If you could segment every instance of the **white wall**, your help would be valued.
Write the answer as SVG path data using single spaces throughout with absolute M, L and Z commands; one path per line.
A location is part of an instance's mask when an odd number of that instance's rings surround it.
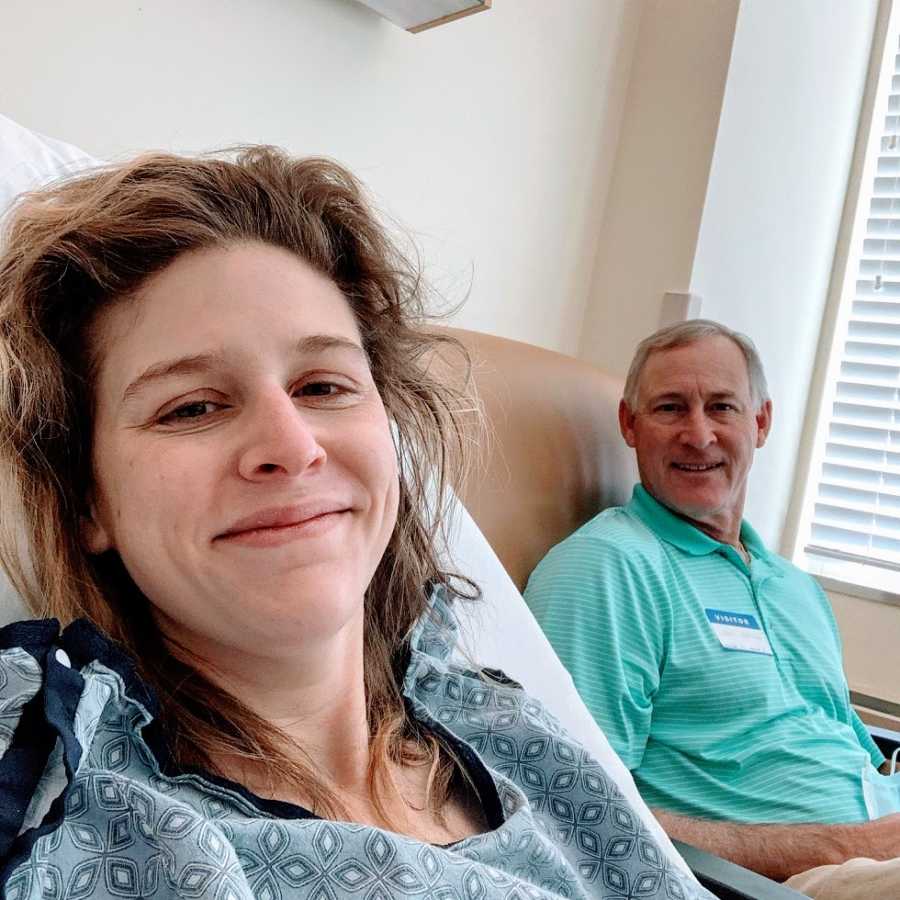
M 769 543 L 778 547 L 794 482 L 797 454 L 857 126 L 878 0 L 743 0 L 738 16 L 731 61 L 690 286 L 703 297 L 702 314 L 749 334 L 760 347 L 776 409 L 774 428 L 767 447 L 758 454 L 751 477 L 746 514 Z
M 739 0 L 647 0 L 640 24 L 619 143 L 600 234 L 591 297 L 585 317 L 580 356 L 587 361 L 624 375 L 637 342 L 657 328 L 664 292 L 688 290 L 724 92 Z
M 843 647 L 845 672 L 851 690 L 900 704 L 900 685 L 897 678 L 897 639 L 900 632 L 900 610 L 896 605 L 853 597 L 829 591 L 829 597 L 840 631 Z
M 433 279 L 456 301 L 472 288 L 458 323 L 572 352 L 577 347 L 642 0 L 566 0 L 565 5 L 538 0 L 494 0 L 494 9 L 413 37 L 349 0 L 4 0 L 0 56 L 0 111 L 30 127 L 107 157 L 148 148 L 210 149 L 236 142 L 272 142 L 299 154 L 329 154 L 353 168 L 377 194 L 383 206 L 417 235 Z

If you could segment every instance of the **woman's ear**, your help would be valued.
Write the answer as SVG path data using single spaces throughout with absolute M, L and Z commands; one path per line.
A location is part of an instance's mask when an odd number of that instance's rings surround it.
M 89 499 L 86 513 L 80 519 L 80 536 L 82 544 L 89 553 L 96 555 L 101 554 L 112 548 L 113 544 L 110 535 L 102 524 L 98 515 L 97 506 L 93 499 Z

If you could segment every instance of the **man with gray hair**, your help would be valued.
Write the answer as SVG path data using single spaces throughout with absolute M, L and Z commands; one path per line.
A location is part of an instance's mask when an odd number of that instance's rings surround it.
M 695 320 L 663 329 L 638 345 L 619 408 L 620 429 L 627 444 L 636 451 L 640 479 L 627 506 L 607 509 L 549 552 L 531 576 L 524 595 L 587 704 L 669 834 L 780 880 L 813 867 L 861 856 L 885 859 L 900 855 L 900 817 L 886 815 L 900 810 L 900 786 L 877 771 L 886 763 L 850 704 L 837 628 L 824 592 L 810 576 L 768 550 L 742 515 L 754 451 L 764 445 L 772 423 L 772 405 L 759 355 L 750 339 L 710 320 Z

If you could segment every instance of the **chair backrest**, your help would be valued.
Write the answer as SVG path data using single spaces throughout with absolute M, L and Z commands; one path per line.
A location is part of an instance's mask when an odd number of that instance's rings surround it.
M 618 430 L 617 409 L 624 381 L 573 358 L 523 343 L 472 331 L 451 328 L 446 330 L 463 343 L 472 357 L 474 385 L 481 401 L 488 431 L 483 457 L 457 492 L 520 591 L 524 588 L 531 571 L 550 549 L 603 509 L 627 502 L 638 475 L 633 452 L 625 444 Z

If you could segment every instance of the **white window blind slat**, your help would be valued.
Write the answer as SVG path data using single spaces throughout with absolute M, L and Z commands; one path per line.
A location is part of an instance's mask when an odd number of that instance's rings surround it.
M 826 543 L 820 544 L 811 543 L 806 547 L 807 551 L 812 552 L 819 556 L 867 566 L 875 565 L 893 572 L 900 572 L 900 560 L 892 560 L 885 557 L 874 558 L 871 554 L 863 553 L 853 553 L 835 546 L 831 546 Z
M 833 417 L 837 420 L 855 421 L 863 422 L 870 421 L 874 422 L 893 421 L 897 420 L 894 414 L 900 412 L 900 405 L 891 401 L 885 401 L 883 405 L 871 401 L 867 398 L 857 399 L 847 394 L 842 400 L 840 395 L 833 407 Z
M 845 462 L 828 462 L 823 467 L 822 479 L 839 478 L 850 484 L 868 487 L 877 490 L 883 485 L 889 488 L 895 485 L 900 486 L 900 472 L 895 473 L 849 461 Z
M 862 363 L 844 360 L 841 366 L 841 377 L 860 385 L 870 385 L 874 387 L 883 387 L 900 386 L 900 358 L 896 366 L 880 363 Z
M 861 260 L 860 269 L 860 275 L 870 284 L 874 282 L 875 276 L 880 275 L 883 281 L 894 282 L 900 281 L 900 260 L 889 259 L 882 256 L 875 258 L 869 258 L 864 256 Z M 879 303 L 881 298 L 869 291 L 862 302 Z
M 823 479 L 820 485 L 820 498 L 832 505 L 839 505 L 845 503 L 851 508 L 862 509 L 871 512 L 882 511 L 900 514 L 900 493 L 893 493 L 886 491 L 867 490 L 863 487 L 855 485 L 847 485 Z
M 890 510 L 877 507 L 870 509 L 845 502 L 840 504 L 816 503 L 816 520 L 818 524 L 840 528 L 867 535 L 877 535 L 900 541 L 900 517 L 891 514 Z
M 864 365 L 868 363 L 878 364 L 891 362 L 895 357 L 900 345 L 880 344 L 873 342 L 848 342 L 845 348 L 848 362 Z
M 850 447 L 900 453 L 900 432 L 888 428 L 884 429 L 855 423 L 833 422 L 830 429 L 830 442 Z
M 826 461 L 841 464 L 849 464 L 876 472 L 883 472 L 889 474 L 900 474 L 900 451 L 895 452 L 854 445 L 846 442 L 829 440 L 826 445 Z
M 872 406 L 865 406 L 847 403 L 834 403 L 832 418 L 833 423 L 849 427 L 882 428 L 900 427 L 900 422 L 895 415 L 896 411 Z
M 848 380 L 837 382 L 835 402 L 846 402 L 861 406 L 865 405 L 880 409 L 887 408 L 900 407 L 900 389 L 888 386 L 878 387 L 873 387 Z
M 863 321 L 851 321 L 849 328 L 849 337 L 857 341 L 872 341 L 881 342 L 892 339 L 900 343 L 900 323 L 870 323 Z

